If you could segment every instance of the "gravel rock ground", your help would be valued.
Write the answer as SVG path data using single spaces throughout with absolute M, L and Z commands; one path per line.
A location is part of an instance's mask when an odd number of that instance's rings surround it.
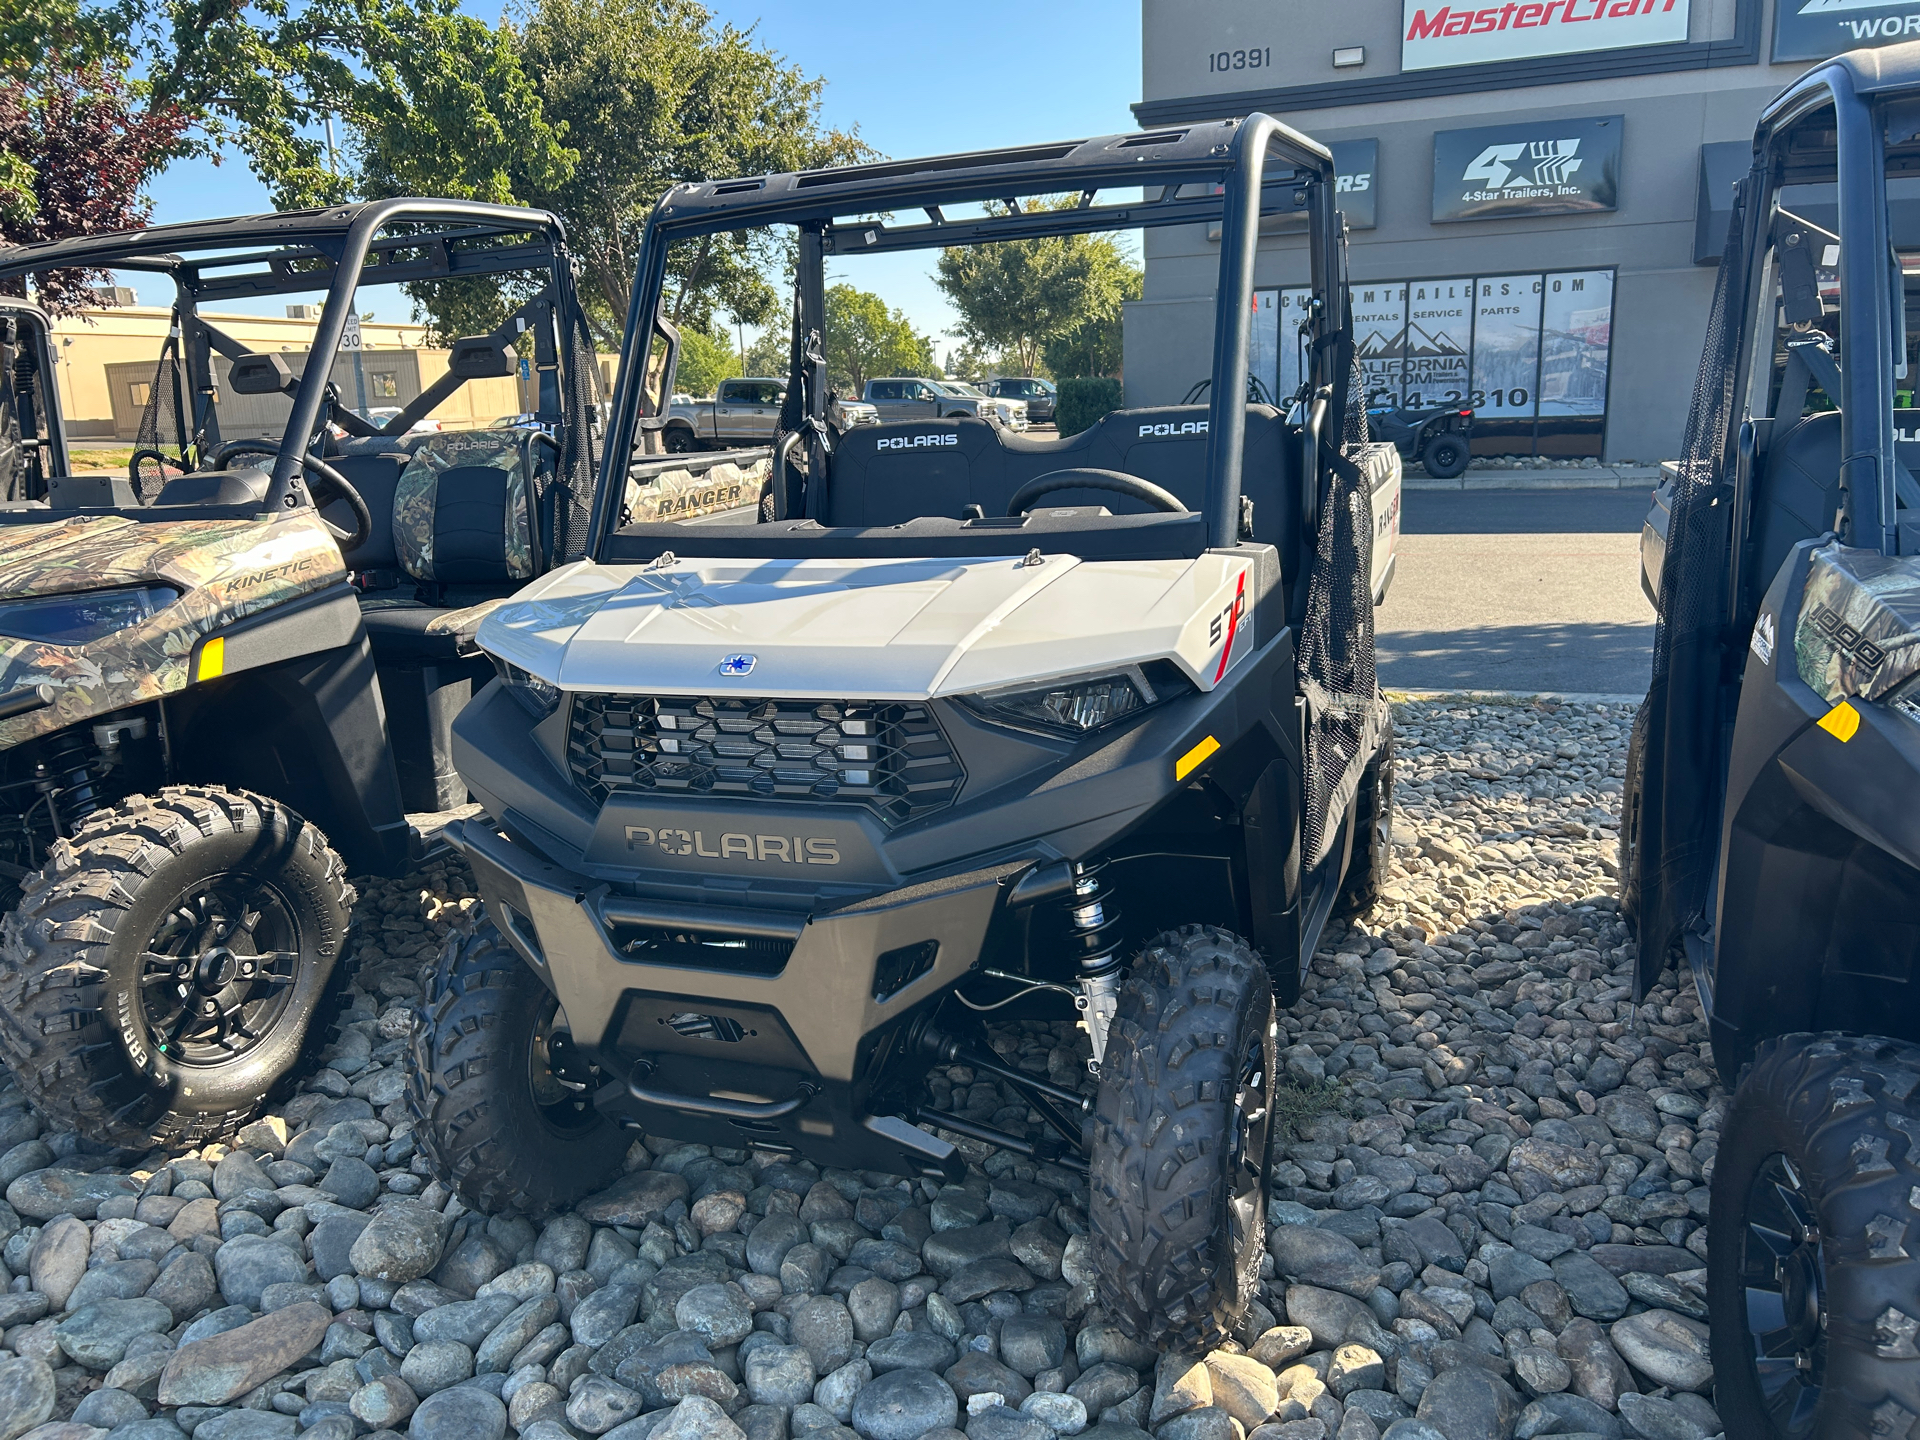
M 424 1171 L 400 1097 L 406 1040 L 423 970 L 475 899 L 457 862 L 359 886 L 353 1005 L 321 1071 L 231 1145 L 133 1157 L 46 1130 L 15 1087 L 0 1095 L 0 1440 L 355 1440 L 575 1440 L 1057 1440 L 1474 1440 L 1580 1435 L 1705 1438 L 1717 1434 L 1702 1320 L 1705 1185 L 1723 1109 L 1695 997 L 1670 974 L 1640 1008 L 1631 1003 L 1632 948 L 1616 915 L 1611 857 L 1630 711 L 1425 702 L 1401 705 L 1395 871 L 1381 912 L 1330 933 L 1285 1027 L 1282 1137 L 1263 1290 L 1236 1342 L 1208 1356 L 1156 1355 L 1127 1339 L 1093 1304 L 1082 1177 L 965 1141 L 974 1168 L 960 1187 L 832 1171 L 761 1154 L 641 1137 L 628 1152 L 626 1188 L 658 1181 L 665 1214 L 642 1227 L 592 1224 L 595 1205 L 545 1219 L 472 1213 Z M 1065 1022 L 999 1026 L 995 1048 L 1028 1072 L 1084 1085 L 1084 1040 Z M 1039 1118 L 1004 1087 L 957 1066 L 933 1077 L 939 1106 L 1002 1129 L 1038 1129 Z

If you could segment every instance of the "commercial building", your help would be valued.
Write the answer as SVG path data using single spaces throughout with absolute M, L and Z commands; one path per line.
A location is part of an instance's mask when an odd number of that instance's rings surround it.
M 1746 166 L 1752 128 L 1765 102 L 1815 58 L 1920 34 L 1920 0 L 1374 0 L 1335 6 L 1294 0 L 1143 0 L 1143 98 L 1133 109 L 1150 128 L 1266 112 L 1331 145 L 1345 198 L 1358 340 L 1372 404 L 1453 404 L 1475 409 L 1475 452 L 1651 460 L 1674 454 L 1682 438 L 1733 185 Z M 1218 229 L 1181 227 L 1145 232 L 1145 294 L 1126 313 L 1125 368 L 1128 404 L 1173 403 L 1209 368 Z M 1255 268 L 1262 310 L 1254 358 L 1256 375 L 1278 397 L 1294 388 L 1298 366 L 1288 314 L 1307 280 L 1305 242 L 1294 219 L 1268 220 Z

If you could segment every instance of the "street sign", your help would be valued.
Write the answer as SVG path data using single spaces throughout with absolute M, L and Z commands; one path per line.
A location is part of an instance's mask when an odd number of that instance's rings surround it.
M 357 351 L 363 348 L 362 334 L 360 316 L 355 312 L 350 311 L 347 316 L 340 343 L 340 349 Z

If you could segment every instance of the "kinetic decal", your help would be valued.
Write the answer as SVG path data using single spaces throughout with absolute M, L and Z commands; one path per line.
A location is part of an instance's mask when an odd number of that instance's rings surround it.
M 143 523 L 124 516 L 104 516 L 0 529 L 0 595 L 13 600 L 159 582 L 182 592 L 178 600 L 139 623 L 85 645 L 63 646 L 0 636 L 0 693 L 40 683 L 54 687 L 53 705 L 0 723 L 0 749 L 110 711 L 179 691 L 189 683 L 189 660 L 202 638 L 245 617 L 339 582 L 347 575 L 337 543 L 312 511 L 270 520 L 202 520 Z

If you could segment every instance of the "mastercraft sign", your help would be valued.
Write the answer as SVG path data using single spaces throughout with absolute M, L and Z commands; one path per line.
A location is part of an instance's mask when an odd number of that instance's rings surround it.
M 1434 139 L 1434 182 L 1431 217 L 1435 223 L 1614 210 L 1617 206 L 1623 116 L 1532 121 L 1524 124 L 1436 132 Z
M 1778 63 L 1822 59 L 1856 48 L 1891 44 L 1920 38 L 1920 0 L 1777 0 L 1771 60 Z
M 1406 71 L 1687 41 L 1689 23 L 1689 0 L 1543 0 L 1539 3 L 1454 4 L 1449 0 L 1403 0 L 1402 71 Z M 1783 4 L 1818 3 L 1822 0 L 1783 0 Z

